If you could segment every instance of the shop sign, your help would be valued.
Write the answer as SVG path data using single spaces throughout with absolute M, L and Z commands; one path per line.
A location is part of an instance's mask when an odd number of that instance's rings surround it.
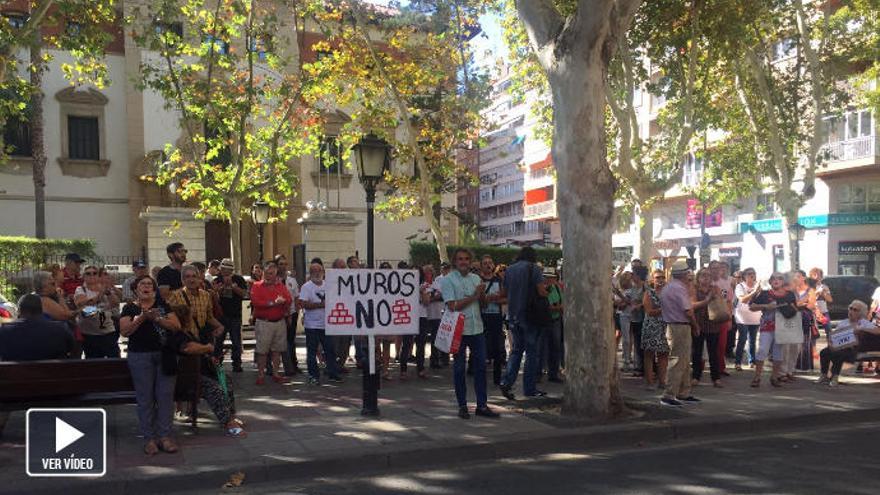
M 880 252 L 880 241 L 854 241 L 852 242 L 840 242 L 838 246 L 839 254 L 872 254 Z
M 798 218 L 798 223 L 808 229 L 826 228 L 830 226 L 865 225 L 876 224 L 880 224 L 880 212 L 865 212 L 863 213 L 838 213 L 818 215 L 802 216 Z M 761 233 L 782 232 L 782 218 L 775 218 L 773 219 L 762 220 L 751 222 L 744 222 L 740 224 L 740 233 L 756 232 Z
M 742 249 L 738 247 L 730 247 L 726 248 L 719 248 L 719 258 L 741 258 Z

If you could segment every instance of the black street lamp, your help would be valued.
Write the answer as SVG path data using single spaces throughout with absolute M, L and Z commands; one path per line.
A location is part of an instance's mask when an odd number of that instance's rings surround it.
M 374 268 L 374 206 L 377 186 L 382 181 L 389 166 L 391 146 L 384 140 L 371 133 L 362 138 L 353 148 L 352 153 L 358 173 L 358 177 L 366 192 L 367 214 L 367 268 Z M 375 371 L 375 337 L 369 336 L 368 362 L 363 368 L 363 405 L 361 414 L 367 416 L 375 416 L 379 415 L 378 402 L 379 376 Z
M 788 233 L 791 246 L 791 270 L 799 270 L 799 242 L 804 240 L 805 230 L 806 230 L 804 226 L 798 223 L 789 224 Z
M 264 239 L 264 227 L 266 223 L 268 223 L 271 212 L 271 208 L 268 202 L 260 200 L 253 203 L 251 213 L 252 219 L 258 230 L 258 260 L 261 265 L 263 261 Z

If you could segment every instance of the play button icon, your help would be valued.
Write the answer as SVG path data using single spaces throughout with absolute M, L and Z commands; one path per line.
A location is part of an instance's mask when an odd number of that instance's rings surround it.
M 38 477 L 66 477 L 103 476 L 106 471 L 106 412 L 102 409 L 71 408 L 55 409 L 32 408 L 27 411 L 26 471 L 29 476 Z
M 58 417 L 55 417 L 55 453 L 58 453 L 66 447 L 77 441 L 85 435 L 83 433 Z

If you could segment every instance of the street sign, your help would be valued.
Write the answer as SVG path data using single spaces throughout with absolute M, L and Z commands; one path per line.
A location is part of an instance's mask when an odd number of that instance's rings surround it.
M 417 270 L 359 269 L 327 269 L 325 281 L 325 330 L 327 335 L 350 335 L 359 336 L 382 335 L 415 335 L 419 333 L 419 276 Z
M 74 408 L 32 408 L 27 411 L 26 420 L 26 471 L 29 476 L 36 477 L 98 477 L 106 474 L 106 412 L 102 409 Z

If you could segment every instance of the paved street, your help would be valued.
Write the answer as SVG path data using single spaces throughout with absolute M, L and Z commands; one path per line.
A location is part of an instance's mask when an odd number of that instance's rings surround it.
M 323 495 L 412 494 L 557 494 L 631 494 L 654 493 L 687 494 L 728 494 L 737 493 L 760 494 L 876 494 L 880 484 L 880 471 L 874 468 L 876 450 L 880 440 L 880 423 L 870 423 L 857 427 L 829 430 L 811 430 L 794 434 L 745 436 L 722 440 L 700 441 L 663 446 L 580 452 L 554 452 L 534 457 L 508 458 L 479 465 L 425 466 L 424 470 L 386 473 L 352 478 L 343 476 L 322 478 L 309 483 L 262 484 L 233 491 L 239 493 Z

